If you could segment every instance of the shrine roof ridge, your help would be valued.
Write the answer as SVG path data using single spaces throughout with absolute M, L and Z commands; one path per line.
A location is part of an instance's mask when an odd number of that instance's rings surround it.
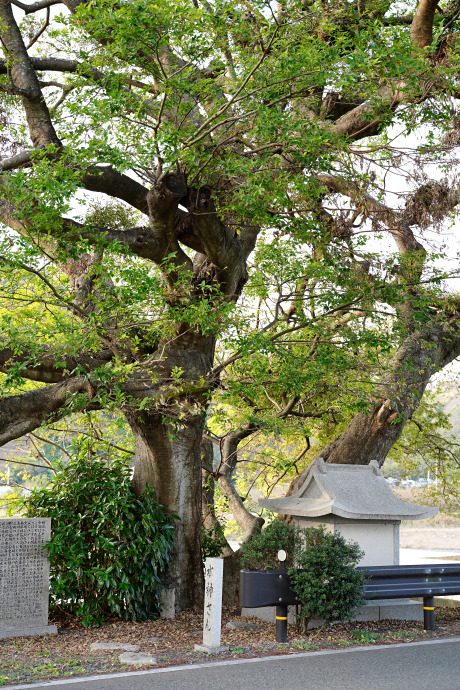
M 435 515 L 439 509 L 434 507 L 413 504 L 403 500 L 394 493 L 386 481 L 376 461 L 371 461 L 368 465 L 334 464 L 325 462 L 319 457 L 311 467 L 300 489 L 292 496 L 270 499 L 259 499 L 259 504 L 265 508 L 281 514 L 319 518 L 330 514 L 349 519 L 368 520 L 385 520 L 422 519 Z

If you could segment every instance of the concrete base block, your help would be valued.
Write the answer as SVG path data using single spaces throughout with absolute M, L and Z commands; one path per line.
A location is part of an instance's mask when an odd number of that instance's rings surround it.
M 448 597 L 434 597 L 434 605 L 437 607 L 460 608 L 460 596 L 454 596 Z
M 276 607 L 272 607 L 251 608 L 242 607 L 241 616 L 253 616 L 258 618 L 261 620 L 272 623 L 276 623 Z M 296 624 L 296 606 L 288 606 L 288 624 Z
M 149 654 L 138 652 L 140 653 L 132 652 L 123 652 L 119 657 L 119 662 L 132 665 L 139 665 L 156 664 L 158 663 L 156 658 Z
M 423 604 L 407 598 L 397 599 L 387 600 L 383 599 L 379 600 L 373 600 L 371 604 L 373 606 L 378 606 L 380 610 L 380 616 L 379 620 L 386 620 L 391 619 L 400 620 L 423 621 Z
M 456 595 L 452 595 L 449 597 L 434 597 L 434 606 L 444 608 L 442 607 L 449 608 L 460 608 L 460 596 Z M 423 598 L 417 598 L 416 601 L 419 602 L 423 602 Z
M 194 650 L 204 652 L 210 654 L 225 652 L 229 650 L 229 647 L 224 645 L 216 646 L 210 646 L 202 644 L 195 644 L 194 646 Z
M 129 652 L 139 652 L 140 648 L 139 645 L 135 645 L 127 643 L 109 642 L 105 642 L 103 643 L 92 643 L 90 646 L 90 651 L 117 651 L 117 650 Z
M 380 620 L 380 606 L 373 604 L 367 604 L 356 609 L 355 614 L 352 619 L 354 621 L 361 622 L 376 621 Z
M 358 607 L 352 619 L 354 621 L 361 622 L 385 620 L 402 620 L 423 621 L 423 604 L 417 601 L 406 598 L 389 600 L 385 599 L 373 600 L 361 607 Z M 275 623 L 275 607 L 262 607 L 258 608 L 242 608 L 241 616 L 254 616 L 269 623 Z M 288 606 L 288 624 L 296 624 L 296 606 Z M 320 626 L 321 622 L 312 620 L 309 625 L 309 629 Z
M 47 625 L 16 628 L 0 628 L 0 639 L 7 639 L 9 638 L 27 636 L 56 635 L 58 634 L 58 630 L 56 626 L 51 624 Z
M 258 624 L 243 622 L 245 621 L 230 621 L 224 626 L 228 629 L 239 630 L 259 630 L 263 627 Z

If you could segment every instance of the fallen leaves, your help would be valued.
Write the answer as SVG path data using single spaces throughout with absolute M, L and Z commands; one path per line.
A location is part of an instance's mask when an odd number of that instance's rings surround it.
M 85 629 L 77 619 L 69 617 L 53 620 L 59 630 L 59 635 L 30 638 L 14 638 L 0 641 L 0 685 L 93 674 L 148 668 L 152 666 L 127 666 L 119 661 L 119 651 L 90 651 L 92 643 L 115 643 L 137 645 L 143 653 L 155 656 L 159 667 L 200 663 L 203 659 L 250 658 L 276 654 L 283 655 L 323 649 L 338 649 L 353 646 L 406 643 L 422 639 L 460 636 L 460 608 L 436 608 L 437 630 L 433 633 L 424 633 L 422 623 L 410 621 L 383 621 L 338 623 L 301 635 L 294 626 L 288 626 L 288 644 L 277 644 L 275 638 L 275 625 L 253 618 L 241 617 L 237 609 L 224 609 L 223 614 L 221 643 L 230 647 L 228 652 L 211 656 L 194 650 L 194 645 L 202 639 L 202 613 L 190 611 L 179 614 L 175 619 L 138 622 L 110 620 L 101 628 Z M 226 628 L 228 621 L 245 621 L 257 624 L 253 629 Z

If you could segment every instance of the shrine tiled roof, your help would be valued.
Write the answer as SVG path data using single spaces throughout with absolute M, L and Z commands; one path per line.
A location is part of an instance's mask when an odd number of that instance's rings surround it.
M 368 465 L 336 464 L 325 463 L 320 457 L 312 466 L 301 488 L 292 496 L 268 499 L 259 499 L 259 504 L 268 510 L 282 514 L 309 517 L 320 517 L 333 514 L 344 518 L 363 520 L 411 520 L 431 517 L 438 512 L 438 508 L 409 503 L 399 498 L 392 490 L 382 474 L 376 462 L 372 462 Z

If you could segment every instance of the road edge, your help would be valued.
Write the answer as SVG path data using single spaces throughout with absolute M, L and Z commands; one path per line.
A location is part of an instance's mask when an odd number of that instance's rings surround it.
M 238 665 L 247 663 L 268 662 L 292 657 L 301 658 L 357 652 L 369 652 L 385 649 L 390 649 L 457 642 L 460 643 L 460 637 L 456 637 L 381 645 L 355 647 L 344 649 L 321 650 L 306 652 L 273 655 L 262 657 L 254 657 L 246 659 L 230 659 L 192 664 L 185 664 L 145 670 L 108 673 L 64 679 L 44 681 L 37 683 L 25 683 L 14 685 L 6 685 L 0 686 L 6 690 L 30 690 L 61 685 L 115 679 L 127 677 L 150 675 L 162 673 L 172 673 L 186 670 L 191 671 L 208 667 Z

